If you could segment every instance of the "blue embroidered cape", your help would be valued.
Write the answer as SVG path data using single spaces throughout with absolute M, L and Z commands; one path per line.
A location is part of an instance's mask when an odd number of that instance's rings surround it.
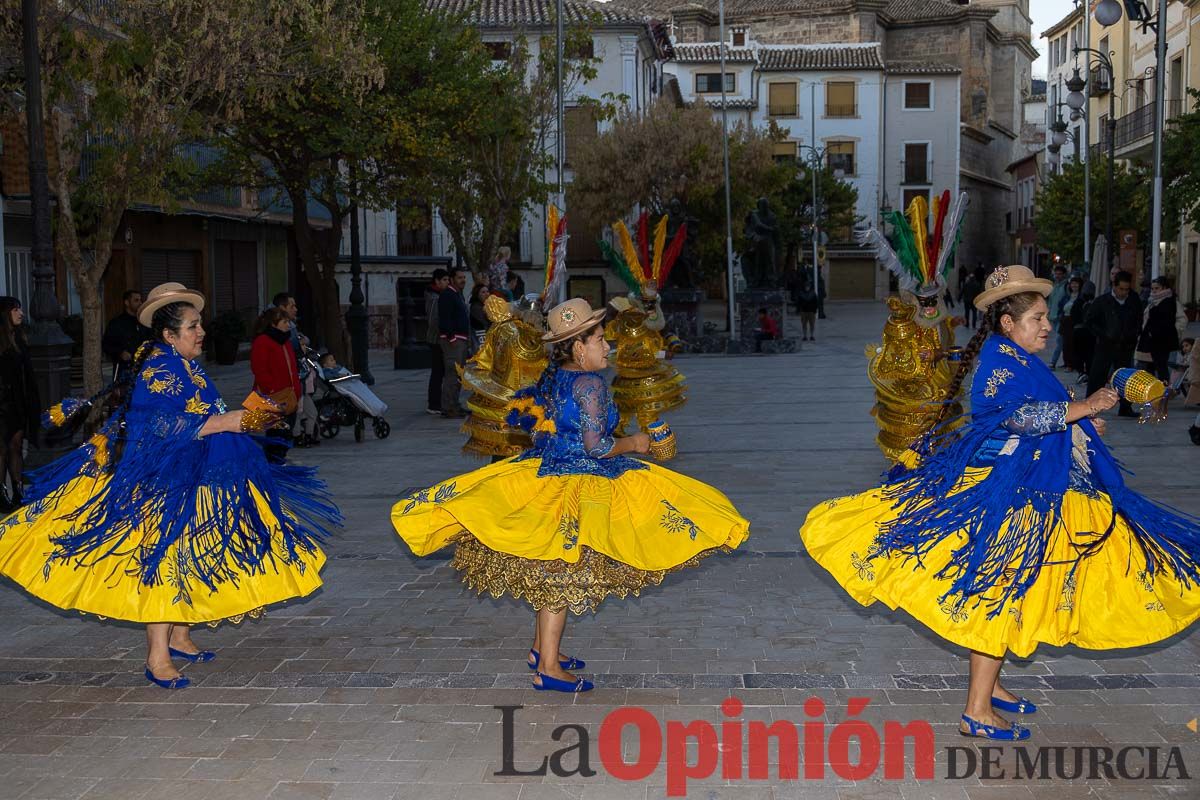
M 872 556 L 896 555 L 922 563 L 926 554 L 946 537 L 963 531 L 967 537 L 936 577 L 952 580 L 944 597 L 990 604 L 989 618 L 999 614 L 1006 601 L 1020 599 L 1038 577 L 1052 529 L 1061 523 L 1060 508 L 1068 489 L 1093 497 L 1108 496 L 1114 512 L 1105 530 L 1071 532 L 1079 552 L 1074 565 L 1108 541 L 1119 518 L 1129 526 L 1133 541 L 1129 554 L 1129 569 L 1135 573 L 1143 568 L 1151 579 L 1164 571 L 1180 581 L 1180 591 L 1200 582 L 1200 520 L 1153 502 L 1125 486 L 1121 468 L 1088 420 L 1065 423 L 1070 394 L 1043 362 L 1003 336 L 993 335 L 983 344 L 972 386 L 970 423 L 953 432 L 947 424 L 920 445 L 924 459 L 915 469 L 894 468 L 882 486 L 884 496 L 894 501 L 899 515 L 881 526 Z M 964 489 L 961 481 L 970 468 L 991 467 L 985 479 Z
M 510 411 L 509 424 L 518 424 L 533 433 L 533 446 L 517 459 L 541 458 L 538 476 L 554 475 L 586 474 L 615 478 L 629 470 L 647 468 L 641 461 L 625 456 L 604 457 L 615 445 L 613 435 L 619 422 L 619 414 L 610 397 L 606 381 L 599 373 L 559 369 L 558 364 L 551 364 L 535 384 L 516 393 L 517 398 L 530 397 L 539 406 L 546 419 L 553 421 L 554 433 L 533 430 L 537 420 L 530 416 Z
M 198 437 L 208 417 L 226 412 L 225 403 L 198 363 L 183 358 L 158 344 L 137 374 L 128 411 L 109 420 L 98 436 L 51 464 L 30 474 L 32 482 L 27 496 L 36 513 L 55 513 L 72 524 L 67 532 L 55 539 L 52 559 L 86 564 L 108 556 L 134 558 L 141 580 L 148 585 L 160 583 L 163 558 L 173 544 L 180 543 L 177 568 L 186 568 L 212 590 L 225 581 L 237 582 L 237 571 L 229 569 L 228 556 L 246 574 L 272 568 L 271 536 L 275 527 L 290 558 L 299 550 L 312 551 L 342 517 L 312 467 L 268 464 L 259 443 L 243 433 L 221 433 Z M 78 508 L 62 508 L 59 503 L 77 477 L 97 477 L 94 493 Z M 276 519 L 269 525 L 261 514 L 257 493 Z

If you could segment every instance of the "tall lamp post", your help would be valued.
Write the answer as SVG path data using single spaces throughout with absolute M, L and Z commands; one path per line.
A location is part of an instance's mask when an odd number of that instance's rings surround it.
M 1163 187 L 1162 167 L 1165 118 L 1165 74 L 1168 0 L 1159 0 L 1156 20 L 1143 0 L 1124 0 L 1124 11 L 1121 3 L 1116 0 L 1100 0 L 1095 9 L 1096 21 L 1106 28 L 1119 23 L 1124 13 L 1128 14 L 1131 21 L 1140 24 L 1143 32 L 1153 30 L 1156 35 L 1155 102 L 1153 138 L 1154 179 L 1153 186 L 1151 231 L 1151 278 L 1161 276 L 1162 264 L 1160 245 L 1162 230 Z
M 813 291 L 819 294 L 820 290 L 820 284 L 819 261 L 818 257 L 820 242 L 820 186 L 819 179 L 825 155 L 825 149 L 802 144 L 798 148 L 809 153 L 805 162 L 808 166 L 811 174 L 812 190 L 812 248 L 813 270 Z
M 1105 231 L 1108 263 L 1110 269 L 1113 262 L 1113 193 L 1115 162 L 1115 75 L 1111 59 L 1111 53 L 1107 54 L 1095 49 L 1075 47 L 1072 52 L 1076 55 L 1083 52 L 1089 53 L 1095 61 L 1089 60 L 1086 68 L 1091 76 L 1093 63 L 1107 72 L 1108 77 L 1109 111 L 1106 124 L 1108 144 L 1108 166 L 1106 196 L 1106 227 Z M 1082 78 L 1077 66 L 1072 76 L 1065 84 L 1069 92 L 1065 102 L 1071 109 L 1082 113 L 1087 103 L 1086 89 L 1090 95 L 1090 81 Z
M 47 160 L 42 102 L 37 0 L 22 0 L 23 65 L 24 69 L 32 227 L 33 292 L 30 304 L 32 334 L 29 338 L 29 348 L 42 404 L 48 406 L 60 400 L 68 391 L 71 347 L 72 343 L 58 324 L 60 312 L 55 289 L 56 282 L 51 227 Z M 59 446 L 31 459 L 35 462 L 51 460 Z
M 719 29 L 720 43 L 719 50 L 720 68 L 722 140 L 724 183 L 724 195 L 726 218 L 726 245 L 727 315 L 730 340 L 737 341 L 739 337 L 734 292 L 732 232 L 732 211 L 730 181 L 728 108 L 726 85 L 726 46 L 724 0 L 718 0 Z

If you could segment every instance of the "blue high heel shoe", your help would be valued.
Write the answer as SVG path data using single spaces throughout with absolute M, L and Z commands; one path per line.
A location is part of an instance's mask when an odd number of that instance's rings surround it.
M 539 672 L 535 672 L 536 676 L 541 678 L 541 686 L 534 682 L 533 689 L 540 691 L 555 691 L 567 693 L 580 693 L 589 691 L 594 688 L 594 684 L 590 681 L 582 679 L 578 679 L 574 682 L 557 679 L 547 676 Z
M 170 679 L 159 679 L 155 677 L 148 666 L 145 669 L 145 677 L 152 683 L 164 689 L 181 689 L 190 685 L 190 679 L 182 675 L 176 678 Z
M 565 670 L 578 670 L 586 667 L 586 663 L 582 660 L 571 657 L 559 660 L 560 667 Z M 532 670 L 537 670 L 540 664 L 540 653 L 531 648 L 530 653 L 534 658 L 533 664 L 527 662 L 527 666 Z
M 1027 728 L 1016 723 L 1011 723 L 1011 727 L 1006 729 L 984 724 L 964 714 L 961 719 L 968 724 L 969 732 L 959 731 L 960 735 L 967 737 L 984 738 L 993 740 L 1012 741 L 1024 740 L 1030 738 L 1032 732 Z
M 189 653 L 169 647 L 169 653 L 172 657 L 184 659 L 193 663 L 206 663 L 214 660 L 216 656 L 215 652 L 207 650 L 203 650 L 197 653 Z
M 1009 713 L 1030 714 L 1037 712 L 1037 706 L 1033 703 L 1024 698 L 1018 697 L 1017 701 L 1008 701 L 1000 698 L 992 697 L 991 702 L 992 707 Z

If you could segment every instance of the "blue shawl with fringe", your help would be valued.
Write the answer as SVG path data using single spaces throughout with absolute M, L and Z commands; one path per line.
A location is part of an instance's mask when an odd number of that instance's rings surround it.
M 1110 498 L 1114 512 L 1104 531 L 1070 531 L 1077 553 L 1072 568 L 1109 541 L 1119 518 L 1129 526 L 1133 541 L 1129 548 L 1127 574 L 1143 571 L 1150 580 L 1163 572 L 1179 580 L 1181 592 L 1200 583 L 1200 519 L 1148 500 L 1125 485 L 1122 469 L 1087 418 L 1067 425 L 1065 418 L 1071 395 L 1042 361 L 1003 336 L 993 335 L 982 346 L 971 392 L 969 423 L 955 430 L 947 423 L 917 445 L 923 460 L 914 468 L 895 467 L 886 477 L 881 492 L 895 504 L 896 517 L 880 525 L 872 556 L 899 556 L 923 566 L 928 553 L 948 536 L 965 533 L 965 539 L 935 576 L 951 582 L 942 599 L 960 604 L 969 601 L 990 605 L 989 618 L 998 615 L 1007 601 L 1020 599 L 1038 577 L 1052 531 L 1063 523 L 1060 511 L 1067 490 Z M 985 478 L 968 487 L 963 480 L 970 468 L 991 467 Z
M 64 534 L 55 538 L 50 560 L 89 566 L 106 557 L 129 558 L 144 584 L 153 586 L 163 581 L 163 562 L 172 545 L 180 545 L 170 568 L 186 570 L 213 591 L 224 582 L 237 582 L 239 572 L 250 574 L 274 568 L 273 560 L 293 561 L 300 550 L 311 552 L 342 517 L 312 467 L 269 464 L 259 444 L 247 434 L 221 433 L 200 437 L 198 433 L 211 416 L 225 412 L 225 403 L 199 364 L 156 345 L 134 379 L 133 393 L 127 412 L 109 419 L 99 435 L 46 467 L 30 473 L 31 485 L 27 496 L 34 514 L 54 513 L 64 523 Z M 69 507 L 61 501 L 81 478 L 96 478 L 92 493 L 83 503 Z M 272 551 L 273 527 L 282 540 L 282 553 Z M 268 524 L 260 508 L 260 497 L 275 519 Z

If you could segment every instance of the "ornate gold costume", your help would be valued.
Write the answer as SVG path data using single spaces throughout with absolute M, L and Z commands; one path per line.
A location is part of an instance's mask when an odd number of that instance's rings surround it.
M 661 332 L 666 322 L 652 300 L 649 312 L 639 301 L 619 303 L 612 301 L 619 314 L 605 327 L 605 337 L 614 344 L 616 377 L 613 382 L 613 398 L 620 414 L 619 431 L 624 431 L 630 419 L 636 419 L 639 429 L 644 431 L 665 411 L 682 406 L 685 402 L 686 383 L 684 377 L 665 361 L 664 340 Z
M 506 424 L 507 405 L 513 398 L 514 392 L 535 382 L 548 364 L 548 356 L 541 338 L 543 330 L 512 314 L 508 303 L 496 295 L 485 302 L 485 310 L 492 324 L 479 351 L 467 363 L 462 372 L 463 385 L 472 392 L 466 404 L 469 414 L 461 430 L 470 435 L 462 451 L 483 456 L 514 456 L 533 445 L 529 435 L 523 429 Z
M 886 302 L 892 312 L 884 326 L 882 345 L 868 345 L 865 355 L 869 358 L 868 375 L 874 387 L 877 402 L 871 410 L 880 430 L 875 440 L 887 459 L 898 461 L 905 450 L 935 423 L 957 364 L 940 357 L 954 340 L 953 326 L 949 319 L 944 319 L 931 328 L 913 321 L 917 308 L 891 296 Z M 961 407 L 956 403 L 949 413 L 951 417 L 961 414 Z

